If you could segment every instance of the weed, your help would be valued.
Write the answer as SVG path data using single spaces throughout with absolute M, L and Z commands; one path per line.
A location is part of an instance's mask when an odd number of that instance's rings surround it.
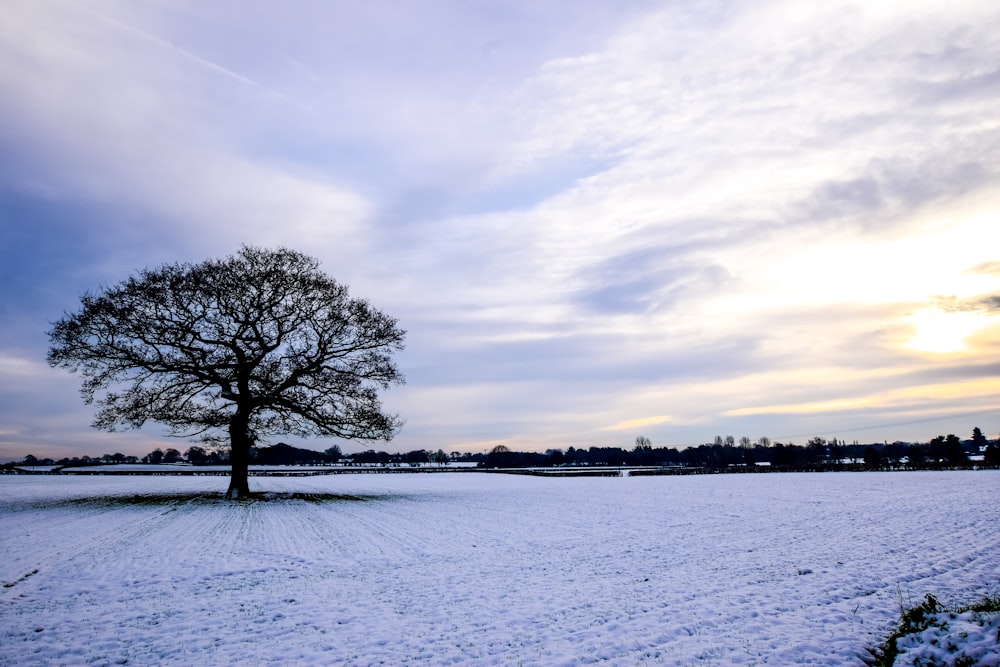
M 985 613 L 1000 612 L 1000 595 L 987 595 L 973 604 L 948 610 L 932 594 L 927 594 L 921 604 L 905 609 L 902 605 L 902 596 L 900 592 L 901 616 L 897 628 L 885 641 L 881 646 L 868 650 L 873 659 L 873 667 L 892 667 L 898 655 L 897 641 L 907 635 L 920 633 L 938 622 L 937 614 L 949 612 L 957 614 L 966 612 Z M 956 665 L 963 663 L 957 661 Z

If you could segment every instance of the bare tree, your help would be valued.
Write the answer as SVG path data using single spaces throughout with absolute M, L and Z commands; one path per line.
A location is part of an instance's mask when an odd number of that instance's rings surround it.
M 100 406 L 92 426 L 102 429 L 138 428 L 150 420 L 167 425 L 170 435 L 230 444 L 232 472 L 227 497 L 236 498 L 249 495 L 247 473 L 251 446 L 263 435 L 287 434 L 389 441 L 401 425 L 399 417 L 383 413 L 377 391 L 404 381 L 391 356 L 402 349 L 404 334 L 395 321 L 363 300 L 350 298 L 347 288 L 321 272 L 317 260 L 290 249 L 271 250 L 245 246 L 235 256 L 193 264 L 171 264 L 145 270 L 115 286 L 83 295 L 81 311 L 63 316 L 50 331 L 49 365 L 81 372 L 83 398 Z

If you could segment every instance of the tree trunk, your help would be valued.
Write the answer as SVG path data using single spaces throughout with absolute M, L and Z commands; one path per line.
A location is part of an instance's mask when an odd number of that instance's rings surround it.
M 231 472 L 230 483 L 225 496 L 229 499 L 240 499 L 249 497 L 248 476 L 248 470 L 251 440 L 248 433 L 249 419 L 238 410 L 229 426 L 231 446 L 230 460 L 231 464 Z

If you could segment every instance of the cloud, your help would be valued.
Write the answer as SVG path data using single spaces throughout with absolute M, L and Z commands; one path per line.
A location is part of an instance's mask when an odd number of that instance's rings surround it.
M 1000 130 L 995 123 L 999 15 L 988 2 L 807 5 L 782 1 L 719 5 L 691 2 L 455 3 L 271 6 L 180 3 L 160 6 L 107 1 L 13 4 L 0 17 L 0 207 L 5 284 L 18 286 L 3 300 L 0 354 L 41 359 L 45 325 L 84 290 L 118 280 L 143 265 L 227 254 L 244 242 L 295 247 L 319 256 L 325 269 L 398 318 L 411 337 L 402 358 L 410 383 L 387 397 L 408 419 L 399 448 L 470 446 L 499 441 L 547 448 L 610 436 L 606 425 L 628 423 L 638 415 L 671 415 L 671 421 L 647 425 L 655 441 L 704 437 L 732 426 L 789 432 L 850 415 L 857 425 L 885 423 L 901 410 L 933 410 L 932 401 L 910 406 L 870 398 L 897 395 L 897 382 L 937 373 L 936 382 L 968 388 L 976 405 L 985 399 L 961 381 L 974 358 L 996 350 Z M 920 313 L 982 315 L 947 353 L 912 346 L 933 327 Z M 766 414 L 739 410 L 786 405 L 817 408 Z M 954 410 L 960 399 L 941 395 L 941 409 Z
M 988 275 L 1000 275 L 1000 261 L 986 261 L 988 262 L 983 262 L 966 270 L 970 273 L 976 274 L 976 273 Z
M 249 80 L 212 63 L 135 27 L 120 35 L 123 23 L 83 11 L 56 12 L 55 6 L 25 8 L 6 21 L 22 20 L 31 29 L 15 35 L 7 25 L 9 62 L 17 64 L 0 70 L 0 84 L 12 101 L 7 110 L 5 142 L 19 147 L 29 141 L 37 176 L 56 197 L 115 202 L 141 212 L 160 237 L 187 238 L 187 246 L 231 247 L 240 240 L 273 243 L 276 236 L 295 236 L 307 243 L 316 243 L 334 231 L 343 244 L 357 234 L 357 225 L 371 212 L 368 203 L 354 192 L 302 169 L 245 155 L 227 145 L 240 131 L 219 125 L 213 116 L 238 115 L 242 104 L 276 111 L 274 100 L 259 96 L 258 89 L 240 90 Z M 186 72 L 191 61 L 206 73 Z M 214 83 L 217 93 L 201 89 Z
M 668 423 L 672 421 L 671 416 L 652 416 L 624 421 L 608 427 L 604 430 L 614 431 L 617 430 L 631 430 L 640 429 L 644 427 Z
M 995 399 L 1000 388 L 1000 377 L 927 385 L 903 387 L 888 391 L 834 400 L 748 407 L 729 410 L 724 415 L 735 417 L 756 415 L 805 414 L 825 414 L 875 409 L 889 410 L 895 415 L 929 414 L 936 410 L 955 411 L 957 401 L 968 401 L 967 408 L 977 404 L 1000 407 L 1000 403 Z

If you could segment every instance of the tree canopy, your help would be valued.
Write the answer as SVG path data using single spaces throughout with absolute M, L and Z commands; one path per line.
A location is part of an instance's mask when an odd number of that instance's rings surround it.
M 83 296 L 80 312 L 65 315 L 50 329 L 49 365 L 80 372 L 83 378 L 81 392 L 86 402 L 99 406 L 92 426 L 102 429 L 139 428 L 149 420 L 167 425 L 170 435 L 219 442 L 228 440 L 231 447 L 232 475 L 228 496 L 248 495 L 246 472 L 250 446 L 261 436 L 281 434 L 389 441 L 401 426 L 399 417 L 383 412 L 377 391 L 405 381 L 391 355 L 403 348 L 404 331 L 389 317 L 361 299 L 351 298 L 346 287 L 320 271 L 318 261 L 297 251 L 244 246 L 235 256 L 193 264 L 179 263 L 146 269 L 120 283 Z

